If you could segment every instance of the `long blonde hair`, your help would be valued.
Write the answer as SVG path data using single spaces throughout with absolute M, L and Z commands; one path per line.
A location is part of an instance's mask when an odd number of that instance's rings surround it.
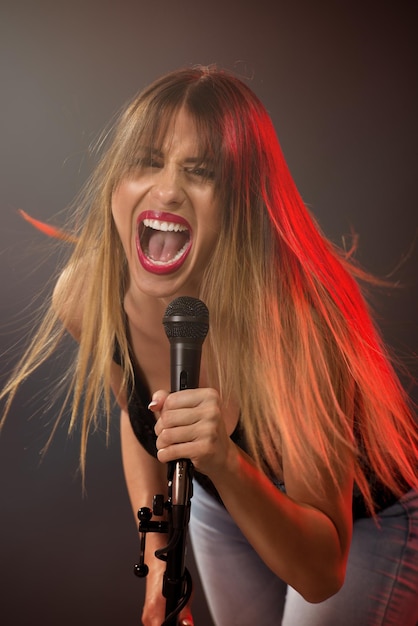
M 111 214 L 111 196 L 117 184 L 135 163 L 140 148 L 162 142 L 170 120 L 182 106 L 192 115 L 200 136 L 202 157 L 215 163 L 215 187 L 222 213 L 222 227 L 216 247 L 202 281 L 200 297 L 207 303 L 211 319 L 205 354 L 212 383 L 218 387 L 223 397 L 239 399 L 241 418 L 251 452 L 258 465 L 267 472 L 280 471 L 282 446 L 300 477 L 314 491 L 321 483 L 318 467 L 325 465 L 337 485 L 344 472 L 336 443 L 345 446 L 355 461 L 355 479 L 371 511 L 374 507 L 368 480 L 369 471 L 398 495 L 406 483 L 415 487 L 418 441 L 417 426 L 403 390 L 365 304 L 356 280 L 365 276 L 323 236 L 300 197 L 282 155 L 271 120 L 260 101 L 244 82 L 215 68 L 198 68 L 176 71 L 156 81 L 131 102 L 116 125 L 110 145 L 85 190 L 75 222 L 76 246 L 65 271 L 71 293 L 61 293 L 2 395 L 8 395 L 7 411 L 19 384 L 55 349 L 64 323 L 69 327 L 82 308 L 80 345 L 70 395 L 72 399 L 71 428 L 81 412 L 82 426 L 81 463 L 84 468 L 88 433 L 97 420 L 98 408 L 103 398 L 108 419 L 110 414 L 110 369 L 116 343 L 120 350 L 125 384 L 133 376 L 125 327 L 123 300 L 128 278 L 125 257 Z M 87 262 L 89 281 L 84 282 Z

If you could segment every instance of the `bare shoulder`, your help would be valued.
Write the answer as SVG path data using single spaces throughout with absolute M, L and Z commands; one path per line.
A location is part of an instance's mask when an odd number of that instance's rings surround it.
M 84 310 L 89 288 L 89 276 L 91 276 L 89 269 L 91 258 L 73 263 L 69 263 L 60 274 L 54 288 L 52 299 L 52 303 L 56 313 L 66 329 L 74 338 L 80 344 L 82 333 L 82 323 Z M 127 394 L 124 386 L 124 379 L 122 369 L 116 362 L 112 361 L 111 366 L 111 386 L 116 400 L 122 410 L 127 411 L 128 409 Z
M 88 259 L 77 263 L 69 263 L 60 274 L 54 288 L 52 299 L 52 304 L 57 315 L 69 333 L 78 341 L 80 340 L 84 305 L 89 284 L 88 279 L 89 274 L 88 269 Z

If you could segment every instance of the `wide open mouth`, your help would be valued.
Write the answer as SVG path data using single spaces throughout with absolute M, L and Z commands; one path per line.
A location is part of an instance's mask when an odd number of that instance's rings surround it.
M 185 219 L 169 213 L 153 212 L 146 211 L 139 216 L 137 222 L 136 245 L 139 259 L 144 268 L 148 271 L 161 274 L 175 271 L 183 264 L 191 248 L 192 239 L 190 226 Z

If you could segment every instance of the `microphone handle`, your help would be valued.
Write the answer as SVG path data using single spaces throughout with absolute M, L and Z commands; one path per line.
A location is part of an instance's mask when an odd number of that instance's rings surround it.
M 187 339 L 182 338 L 178 339 L 171 339 L 170 346 L 170 361 L 171 391 L 174 392 L 189 389 L 197 388 L 199 385 L 201 354 L 201 346 L 194 341 L 187 341 Z
M 197 388 L 199 384 L 201 353 L 201 344 L 193 340 L 188 340 L 184 338 L 172 338 L 170 344 L 171 391 L 173 392 L 188 389 Z M 172 469 L 172 504 L 175 511 L 177 504 L 181 507 L 187 506 L 191 497 L 191 463 L 186 459 L 180 459 L 174 462 L 174 469 Z M 174 528 L 179 528 L 184 527 L 182 518 L 183 514 L 178 521 L 175 514 L 173 520 Z

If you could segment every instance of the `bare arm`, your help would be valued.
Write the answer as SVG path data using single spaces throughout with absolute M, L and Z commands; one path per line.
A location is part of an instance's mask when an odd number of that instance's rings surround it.
M 136 529 L 138 526 L 137 510 L 144 506 L 151 507 L 153 496 L 160 493 L 166 495 L 166 489 L 165 466 L 149 455 L 139 443 L 133 431 L 126 411 L 121 410 L 121 440 L 123 465 L 126 483 L 134 515 Z M 165 569 L 165 563 L 154 556 L 154 551 L 167 545 L 167 535 L 158 533 L 147 533 L 145 561 L 149 568 L 149 573 L 146 579 L 146 595 L 143 616 L 143 623 L 158 626 L 164 621 L 165 607 L 165 601 L 162 595 L 162 582 Z
M 219 397 L 214 389 L 197 389 L 168 395 L 164 392 L 154 393 L 155 409 L 161 411 L 156 427 L 159 460 L 165 461 L 182 457 L 190 458 L 197 469 L 211 477 L 229 512 L 264 562 L 281 578 L 297 590 L 310 602 L 319 602 L 334 594 L 343 583 L 352 527 L 351 510 L 352 484 L 352 469 L 350 461 L 347 457 L 347 472 L 340 491 L 331 484 L 324 469 L 323 476 L 327 495 L 326 499 L 314 495 L 304 487 L 288 464 L 285 450 L 282 457 L 287 494 L 282 493 L 254 465 L 250 458 L 231 441 L 226 432 L 221 415 Z
M 255 549 L 267 565 L 280 577 L 297 590 L 310 602 L 320 602 L 339 590 L 344 580 L 345 568 L 351 536 L 351 500 L 352 488 L 349 480 L 342 494 L 338 494 L 330 485 L 326 500 L 315 499 L 302 488 L 293 477 L 286 480 L 287 494 L 282 493 L 257 469 L 247 455 L 232 444 L 230 457 L 223 468 L 213 473 L 211 477 L 230 513 Z
M 134 514 L 136 528 L 138 528 L 137 510 L 143 506 L 151 507 L 153 496 L 157 494 L 163 494 L 167 498 L 167 471 L 166 466 L 148 454 L 138 441 L 132 429 L 127 412 L 122 409 L 121 416 L 121 435 L 122 457 L 126 483 Z M 146 581 L 146 594 L 142 617 L 143 624 L 147 626 L 160 626 L 165 616 L 165 599 L 162 594 L 162 585 L 166 564 L 155 557 L 155 551 L 166 546 L 168 540 L 166 534 L 154 533 L 147 533 L 145 561 L 149 568 L 149 572 Z M 192 626 L 193 622 L 189 607 L 185 607 L 181 613 L 179 623 Z

